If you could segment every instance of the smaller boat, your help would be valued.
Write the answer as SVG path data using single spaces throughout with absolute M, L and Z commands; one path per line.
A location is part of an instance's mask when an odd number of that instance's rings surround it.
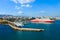
M 22 22 L 14 22 L 15 25 L 19 27 L 23 27 L 24 26 Z

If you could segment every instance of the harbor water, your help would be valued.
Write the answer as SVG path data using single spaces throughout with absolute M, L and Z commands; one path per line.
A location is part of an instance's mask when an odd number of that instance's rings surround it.
M 23 27 L 30 28 L 40 28 L 45 30 L 42 32 L 26 32 L 13 30 L 9 25 L 1 25 L 0 23 L 0 40 L 60 40 L 60 20 L 57 20 L 51 24 L 40 24 L 36 23 L 38 24 L 34 23 L 29 23 L 25 24 L 25 26 Z

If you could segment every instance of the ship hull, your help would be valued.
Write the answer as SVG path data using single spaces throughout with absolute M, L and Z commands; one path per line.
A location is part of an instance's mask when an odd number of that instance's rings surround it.
M 41 22 L 50 23 L 54 22 L 54 20 L 30 20 L 30 22 L 37 22 L 37 23 Z

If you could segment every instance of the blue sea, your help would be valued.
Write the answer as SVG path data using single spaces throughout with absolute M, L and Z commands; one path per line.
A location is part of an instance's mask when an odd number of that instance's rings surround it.
M 23 27 L 30 28 L 37 28 L 46 29 L 42 32 L 26 32 L 13 30 L 9 25 L 1 25 L 0 23 L 0 40 L 60 40 L 60 20 L 57 20 L 51 24 L 41 24 L 29 23 L 25 24 L 25 26 Z

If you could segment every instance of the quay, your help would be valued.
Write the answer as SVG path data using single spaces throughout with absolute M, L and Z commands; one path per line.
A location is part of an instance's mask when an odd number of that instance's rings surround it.
M 27 31 L 38 32 L 44 31 L 44 29 L 40 29 L 32 28 L 19 28 L 14 24 L 12 24 L 14 23 L 7 20 L 0 20 L 0 24 L 1 23 L 5 22 L 9 24 L 8 25 L 12 28 L 16 30 L 23 31 Z

